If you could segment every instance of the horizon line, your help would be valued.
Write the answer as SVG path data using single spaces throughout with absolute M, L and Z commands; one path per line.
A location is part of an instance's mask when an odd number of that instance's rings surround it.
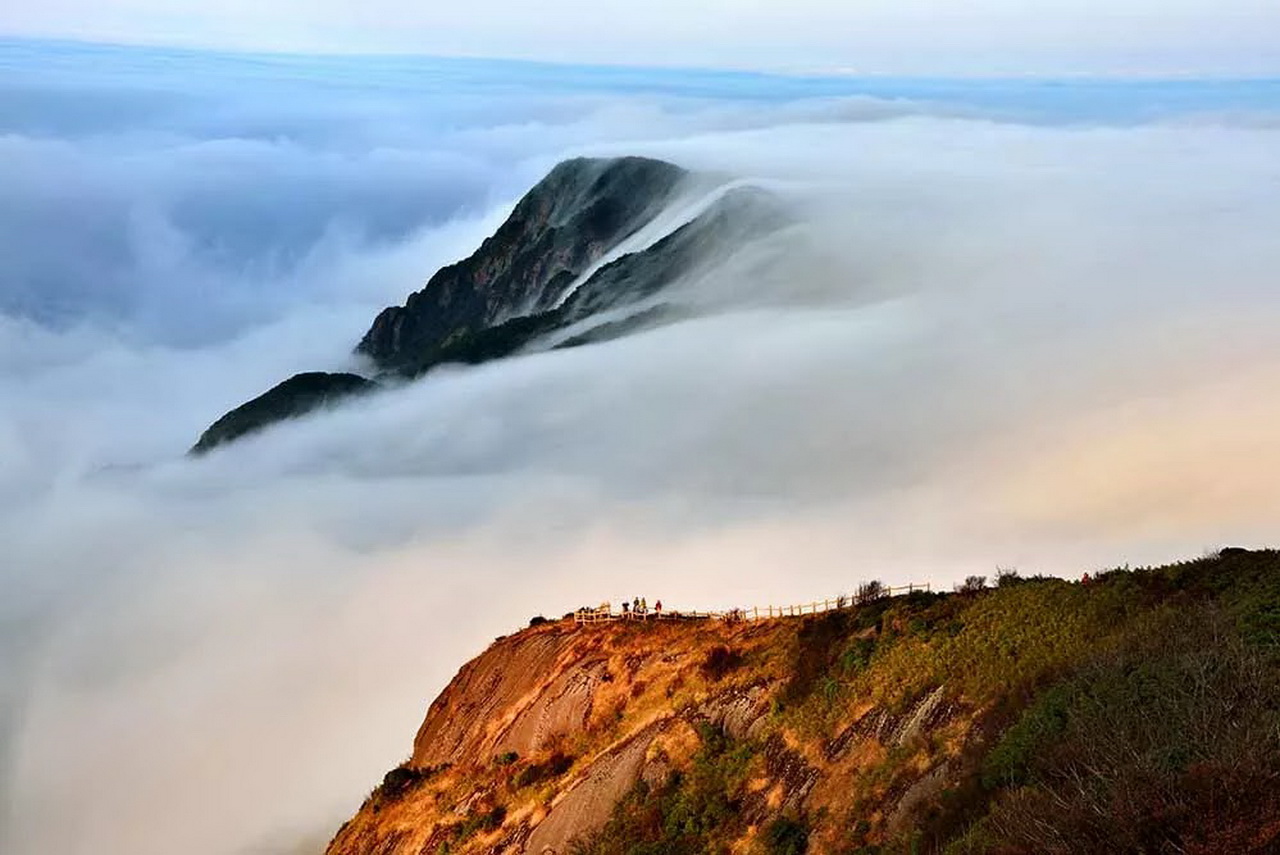
M 882 71 L 844 66 L 786 67 L 704 66 L 680 64 L 644 64 L 625 62 L 555 60 L 525 56 L 330 48 L 326 49 L 277 47 L 237 47 L 151 40 L 122 40 L 0 33 L 0 47 L 19 45 L 41 47 L 166 52 L 240 59 L 348 60 L 353 61 L 405 60 L 503 64 L 574 70 L 674 74 L 705 74 L 802 80 L 875 80 L 894 81 L 1000 83 L 1019 82 L 1038 83 L 1185 84 L 1189 83 L 1236 84 L 1280 83 L 1280 71 L 1252 74 L 1189 70 L 1181 73 L 1128 71 L 984 72 L 915 73 Z

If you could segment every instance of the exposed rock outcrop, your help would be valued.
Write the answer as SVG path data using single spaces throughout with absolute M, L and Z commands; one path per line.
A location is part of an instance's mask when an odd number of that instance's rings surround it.
M 606 663 L 601 660 L 584 660 L 574 647 L 584 639 L 565 625 L 543 631 L 521 633 L 506 639 L 467 664 L 432 704 L 414 742 L 413 764 L 421 767 L 462 763 L 513 751 L 524 757 L 585 726 Z
M 568 853 L 572 842 L 594 832 L 606 823 L 615 807 L 642 776 L 646 766 L 646 755 L 666 722 L 649 727 L 598 757 L 553 805 L 546 817 L 534 828 L 522 851 L 544 855 L 549 852 Z

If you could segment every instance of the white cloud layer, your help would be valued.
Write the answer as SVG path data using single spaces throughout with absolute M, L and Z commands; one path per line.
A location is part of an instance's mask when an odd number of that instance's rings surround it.
M 980 119 L 971 105 L 735 98 L 458 87 L 465 97 L 300 83 L 279 113 L 264 109 L 262 90 L 194 74 L 190 93 L 77 83 L 60 96 L 118 105 L 82 127 L 49 89 L 0 136 L 0 241 L 0 544 L 0 851 L 18 854 L 315 853 L 381 774 L 402 758 L 429 699 L 468 656 L 533 615 L 640 594 L 682 607 L 777 603 L 837 594 L 868 578 L 945 583 L 999 564 L 1059 573 L 1186 556 L 1213 546 L 1273 541 L 1280 512 L 1280 343 L 1280 245 L 1280 131 L 1265 117 L 1127 124 L 1035 124 Z M 802 224 L 755 256 L 727 258 L 719 273 L 682 286 L 700 318 L 618 342 L 439 373 L 399 391 L 278 428 L 193 462 L 180 454 L 214 416 L 298 369 L 340 367 L 377 307 L 412 290 L 440 263 L 471 251 L 518 193 L 561 154 L 582 152 L 649 154 L 774 185 L 802 211 Z

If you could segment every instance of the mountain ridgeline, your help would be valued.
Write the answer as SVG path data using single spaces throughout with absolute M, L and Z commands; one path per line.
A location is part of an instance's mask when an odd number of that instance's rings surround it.
M 666 230 L 662 217 L 687 199 L 700 178 L 673 164 L 647 158 L 624 157 L 611 159 L 578 158 L 560 163 L 521 199 L 505 222 L 469 257 L 441 269 L 402 305 L 383 309 L 355 349 L 375 366 L 377 377 L 310 372 L 291 378 L 220 418 L 200 438 L 191 451 L 201 453 L 277 422 L 380 388 L 385 379 L 400 381 L 416 378 L 445 363 L 476 364 L 526 351 L 577 346 L 612 338 L 680 317 L 663 291 L 726 254 L 785 226 L 790 221 L 780 201 L 764 190 L 743 185 L 710 193 Z
M 685 618 L 588 623 L 534 618 L 529 628 L 500 639 L 464 667 L 428 709 L 406 761 L 387 775 L 329 844 L 328 855 L 900 855 L 1119 855 L 1145 853 L 1256 855 L 1280 852 L 1280 552 L 1227 549 L 1217 555 L 1162 567 L 1104 572 L 1079 582 L 1004 573 L 991 586 L 974 577 L 953 593 L 918 591 L 895 597 L 870 584 L 848 602 L 823 614 L 744 621 Z

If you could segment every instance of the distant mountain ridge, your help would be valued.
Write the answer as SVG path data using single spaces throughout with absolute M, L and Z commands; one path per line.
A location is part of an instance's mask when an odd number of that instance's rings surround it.
M 695 176 L 677 165 L 643 157 L 577 158 L 560 163 L 521 199 L 499 229 L 468 257 L 441 269 L 403 304 L 382 310 L 356 347 L 387 378 L 412 379 L 445 362 L 475 364 L 515 354 L 562 330 L 566 335 L 552 347 L 572 347 L 613 338 L 676 316 L 659 296 L 666 287 L 748 242 L 785 226 L 790 221 L 778 198 L 756 187 L 734 187 L 712 196 L 707 203 L 647 245 L 628 245 L 687 192 Z M 288 380 L 226 414 L 205 431 L 191 451 L 199 454 L 271 425 L 379 388 L 379 381 L 346 374 L 308 372 Z

